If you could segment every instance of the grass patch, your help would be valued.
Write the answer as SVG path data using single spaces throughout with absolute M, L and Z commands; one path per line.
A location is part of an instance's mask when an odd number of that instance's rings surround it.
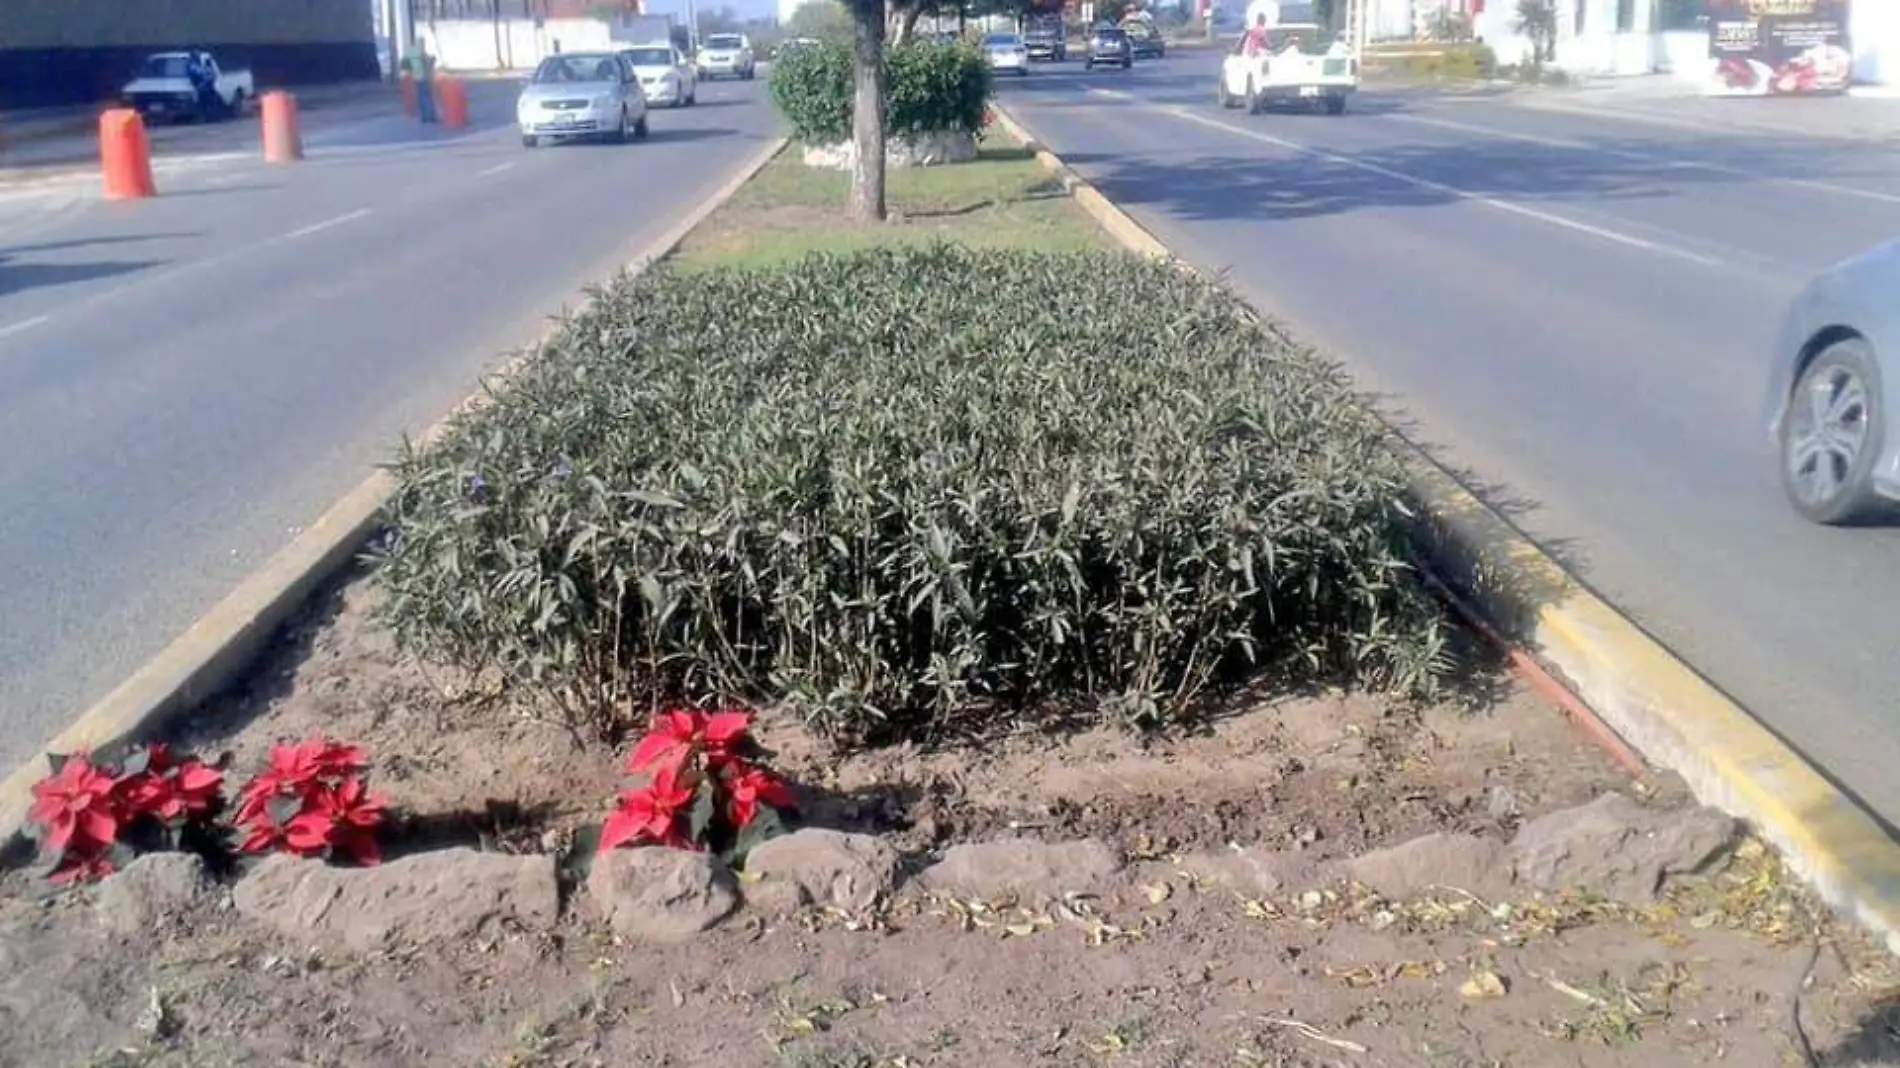
M 753 269 L 789 265 L 814 252 L 843 254 L 875 247 L 916 246 L 942 241 L 976 249 L 1031 249 L 1060 252 L 1109 249 L 1111 242 L 1029 150 L 999 134 L 991 134 L 975 162 L 926 168 L 891 168 L 887 193 L 891 222 L 869 226 L 850 222 L 845 215 L 848 174 L 805 166 L 796 144 L 773 160 L 731 200 L 689 236 L 674 257 L 683 270 L 729 267 Z

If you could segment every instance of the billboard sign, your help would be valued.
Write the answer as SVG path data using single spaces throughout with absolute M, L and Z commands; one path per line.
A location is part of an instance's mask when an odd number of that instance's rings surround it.
M 1851 80 L 1853 61 L 1849 36 L 1850 0 L 1708 0 L 1709 47 L 1713 70 L 1710 95 L 1737 96 L 1790 95 L 1845 92 Z

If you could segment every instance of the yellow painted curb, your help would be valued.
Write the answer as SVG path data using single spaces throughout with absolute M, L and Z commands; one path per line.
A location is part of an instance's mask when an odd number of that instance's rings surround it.
M 347 566 L 371 534 L 396 483 L 392 475 L 380 469 L 352 490 L 157 655 L 0 782 L 0 845 L 14 841 L 31 803 L 31 785 L 48 773 L 44 754 L 92 750 L 155 734 L 174 717 L 189 713 L 236 678 L 289 617 L 305 603 L 317 587 Z M 636 275 L 675 250 L 689 233 L 722 205 L 786 146 L 780 137 L 746 162 L 736 174 L 630 262 L 625 270 Z M 437 437 L 457 415 L 483 405 L 495 384 L 504 381 L 540 350 L 553 331 L 484 378 L 484 385 L 422 436 L 425 443 Z
M 1559 563 L 1462 485 L 1452 474 L 1400 437 L 1412 470 L 1413 498 L 1434 563 L 1499 629 L 1558 672 L 1589 707 L 1650 762 L 1681 774 L 1699 801 L 1749 822 L 1824 899 L 1881 937 L 1890 951 L 1900 955 L 1900 846 L 1867 810 L 1707 680 L 1564 570 Z M 1153 236 L 1039 143 L 1018 120 L 992 104 L 998 122 L 1036 150 L 1037 157 L 1070 188 L 1078 204 L 1130 251 L 1181 261 Z

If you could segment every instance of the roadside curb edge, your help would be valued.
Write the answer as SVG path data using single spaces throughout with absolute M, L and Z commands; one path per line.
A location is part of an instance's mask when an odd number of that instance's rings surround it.
M 1414 501 L 1423 511 L 1421 527 L 1437 566 L 1451 570 L 1480 613 L 1558 673 L 1595 715 L 1650 761 L 1681 775 L 1699 801 L 1752 824 L 1825 900 L 1879 936 L 1889 951 L 1900 955 L 1900 845 L 1869 812 L 1745 710 L 1633 622 L 1577 581 L 1553 558 L 1422 451 L 1398 436 L 1412 467 Z M 1128 250 L 1189 265 L 1044 146 L 1017 120 L 993 102 L 997 121 L 1032 148 L 1040 162 L 1060 178 L 1080 206 Z
M 372 533 L 384 504 L 397 486 L 392 475 L 379 469 L 350 491 L 155 656 L 0 781 L 0 853 L 19 835 L 31 802 L 31 785 L 47 774 L 46 754 L 98 749 L 151 734 L 222 690 L 251 664 L 284 623 L 301 608 L 317 588 L 349 565 Z M 784 149 L 789 139 L 779 136 L 743 164 L 733 176 L 624 266 L 629 274 L 639 274 L 674 251 L 688 235 Z M 558 327 L 552 327 L 518 354 L 481 378 L 482 385 L 422 435 L 424 444 L 438 436 L 455 418 L 484 403 L 494 383 L 503 382 L 538 352 Z M 576 307 L 585 308 L 593 299 L 587 296 Z

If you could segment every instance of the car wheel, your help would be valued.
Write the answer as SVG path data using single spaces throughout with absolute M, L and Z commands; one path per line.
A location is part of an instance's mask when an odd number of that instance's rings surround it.
M 1329 115 L 1341 115 L 1346 111 L 1347 99 L 1344 95 L 1333 95 L 1326 98 L 1324 104 L 1325 112 Z
M 632 130 L 629 112 L 624 106 L 620 113 L 618 125 L 614 139 L 618 143 L 624 144 L 632 140 Z
M 1222 109 L 1232 109 L 1238 105 L 1238 100 L 1227 91 L 1224 74 L 1217 79 L 1217 102 Z
M 242 117 L 245 113 L 247 101 L 246 95 L 242 89 L 234 90 L 233 96 L 228 107 L 230 114 L 234 117 Z
M 530 149 L 538 148 L 540 145 L 540 140 L 536 135 L 530 134 L 523 134 L 521 139 L 524 147 Z
M 1086 61 L 1085 62 L 1085 69 L 1089 71 L 1093 70 L 1095 66 L 1095 61 L 1091 59 Z
M 1264 106 L 1264 102 L 1253 80 L 1250 78 L 1247 85 L 1245 100 L 1245 106 L 1248 114 L 1258 114 Z
M 639 119 L 635 122 L 633 129 L 633 135 L 636 140 L 645 140 L 649 134 L 648 117 L 644 112 Z
M 1870 344 L 1856 337 L 1830 345 L 1813 360 L 1795 384 L 1780 430 L 1781 473 L 1784 489 L 1797 512 L 1814 523 L 1842 526 L 1863 520 L 1884 507 L 1872 484 L 1872 474 L 1884 447 L 1884 414 L 1881 409 L 1879 370 Z

